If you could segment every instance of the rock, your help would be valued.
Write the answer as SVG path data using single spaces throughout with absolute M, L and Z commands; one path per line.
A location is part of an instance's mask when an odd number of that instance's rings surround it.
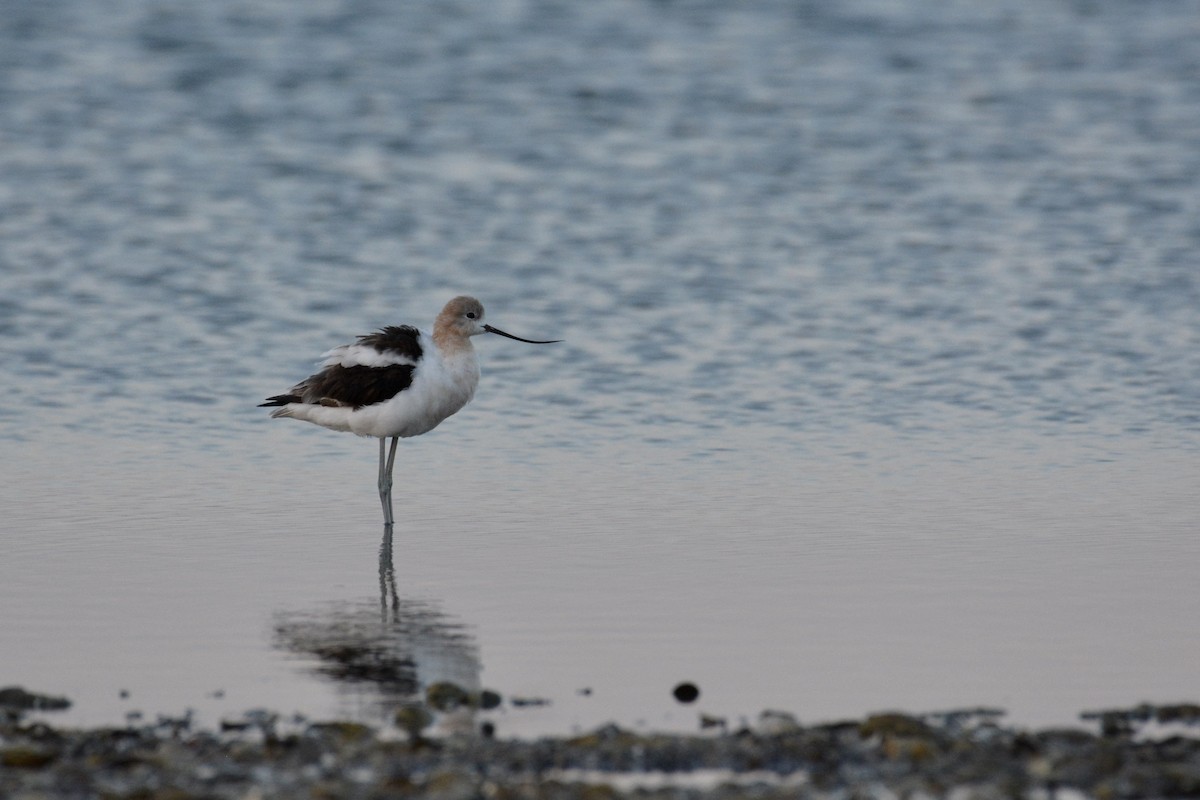
M 332 722 L 320 722 L 312 723 L 308 729 L 311 733 L 333 737 L 344 742 L 359 742 L 368 740 L 373 734 L 373 730 L 368 726 L 360 723 L 345 721 L 336 721 Z
M 462 771 L 456 770 L 445 770 L 434 773 L 425 781 L 421 795 L 429 800 L 474 800 L 480 796 L 478 780 Z
M 700 694 L 700 690 L 694 683 L 688 682 L 682 682 L 674 687 L 672 694 L 677 701 L 684 704 L 690 704 L 699 698 Z
M 892 712 L 872 715 L 859 726 L 860 735 L 864 738 L 869 738 L 875 736 L 896 736 L 929 738 L 936 735 L 936 730 L 929 724 L 917 717 L 899 713 Z
M 502 696 L 497 692 L 485 689 L 480 693 L 479 700 L 479 707 L 484 710 L 491 710 L 499 707 L 502 703 Z
M 17 712 L 36 711 L 55 711 L 68 709 L 71 705 L 71 701 L 66 698 L 32 693 L 19 686 L 12 686 L 0 689 L 0 709 Z
M 456 684 L 449 682 L 439 682 L 429 685 L 425 693 L 428 704 L 435 710 L 445 712 L 472 705 L 472 698 L 469 692 Z
M 769 736 L 776 736 L 800 731 L 801 727 L 795 715 L 788 712 L 773 710 L 765 710 L 759 714 L 758 729 L 761 734 Z
M 1155 708 L 1156 721 L 1162 724 L 1179 723 L 1190 725 L 1200 725 L 1200 704 L 1188 703 L 1181 703 L 1169 705 L 1160 705 Z
M 60 755 L 55 751 L 45 748 L 20 745 L 0 750 L 0 766 L 15 769 L 39 769 L 53 762 Z
M 409 704 L 399 707 L 394 714 L 394 722 L 401 730 L 405 732 L 411 741 L 418 741 L 421 737 L 423 731 L 433 723 L 433 715 L 421 704 Z

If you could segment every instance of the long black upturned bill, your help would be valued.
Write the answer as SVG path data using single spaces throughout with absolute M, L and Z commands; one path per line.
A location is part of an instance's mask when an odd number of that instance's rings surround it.
M 486 324 L 483 327 L 487 332 L 499 335 L 522 342 L 539 344 L 554 343 L 560 342 L 564 340 L 547 340 L 543 341 L 526 339 L 512 335 Z

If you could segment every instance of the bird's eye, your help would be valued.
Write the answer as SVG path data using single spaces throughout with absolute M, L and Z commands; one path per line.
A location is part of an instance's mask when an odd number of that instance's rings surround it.
M 470 319 L 476 319 L 477 316 L 475 312 L 466 312 L 466 317 Z

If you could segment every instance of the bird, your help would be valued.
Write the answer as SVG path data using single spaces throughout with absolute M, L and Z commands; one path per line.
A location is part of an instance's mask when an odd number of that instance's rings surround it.
M 373 333 L 359 336 L 353 344 L 340 345 L 323 354 L 319 370 L 284 393 L 266 399 L 259 407 L 272 407 L 271 418 L 288 418 L 307 421 L 329 429 L 380 439 L 378 487 L 386 530 L 394 525 L 391 490 L 393 470 L 398 440 L 427 433 L 464 407 L 473 398 L 481 374 L 471 338 L 485 332 L 532 344 L 548 344 L 563 341 L 523 339 L 484 323 L 484 307 L 475 297 L 459 296 L 449 301 L 437 316 L 431 332 L 408 325 L 386 326 Z M 385 444 L 392 441 L 385 457 Z

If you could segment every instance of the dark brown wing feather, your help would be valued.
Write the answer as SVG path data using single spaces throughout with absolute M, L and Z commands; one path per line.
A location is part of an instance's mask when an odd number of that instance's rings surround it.
M 415 362 L 420 360 L 423 352 L 420 343 L 420 333 L 417 328 L 406 326 L 387 326 L 376 332 L 358 337 L 358 344 L 372 347 L 382 352 L 393 352 L 410 358 Z
M 358 408 L 386 401 L 410 387 L 415 366 L 410 365 L 391 365 L 382 367 L 353 366 L 349 367 L 331 366 L 312 376 L 297 387 L 301 398 L 290 402 L 320 403 Z
M 289 404 L 302 402 L 301 396 L 292 394 L 286 394 L 267 398 L 266 402 L 257 405 L 260 407 L 269 407 L 284 406 Z
M 283 406 L 294 403 L 305 403 L 358 408 L 386 401 L 410 387 L 415 366 L 402 364 L 378 367 L 357 365 L 346 367 L 339 365 L 329 366 L 294 387 L 290 393 L 271 397 L 258 407 Z M 376 332 L 358 337 L 357 344 L 371 347 L 381 352 L 391 352 L 419 363 L 423 353 L 419 330 L 411 326 L 387 326 Z

